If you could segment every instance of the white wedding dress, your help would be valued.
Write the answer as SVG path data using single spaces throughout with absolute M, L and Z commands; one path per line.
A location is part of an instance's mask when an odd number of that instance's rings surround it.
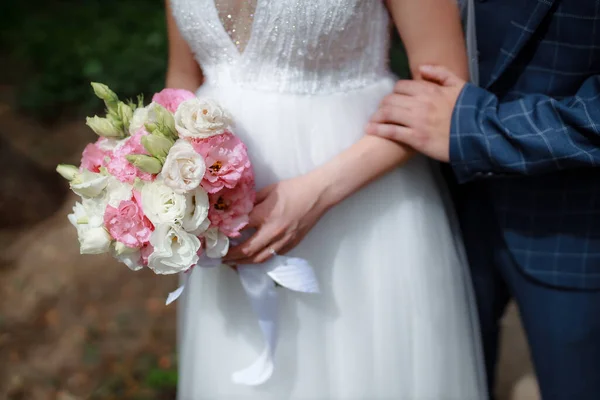
M 320 281 L 321 294 L 301 294 L 279 288 L 280 331 L 273 376 L 265 384 L 254 387 L 232 384 L 231 373 L 252 364 L 265 346 L 256 318 L 235 272 L 229 268 L 196 268 L 180 301 L 179 351 L 180 363 L 179 400 L 230 399 L 282 400 L 286 399 L 435 400 L 478 400 L 486 398 L 477 324 L 467 268 L 462 259 L 459 240 L 454 233 L 427 159 L 418 157 L 361 190 L 328 212 L 291 254 L 310 260 Z M 215 98 L 231 112 L 236 124 L 236 132 L 247 145 L 256 173 L 257 188 L 309 172 L 346 149 L 364 136 L 364 126 L 380 101 L 395 84 L 387 65 L 389 18 L 383 0 L 172 0 L 172 9 L 181 32 L 195 54 L 206 78 L 197 95 Z

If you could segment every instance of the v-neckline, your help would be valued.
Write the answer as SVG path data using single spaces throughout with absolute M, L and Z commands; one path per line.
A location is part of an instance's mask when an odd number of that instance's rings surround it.
M 254 9 L 252 21 L 250 22 L 248 38 L 246 45 L 242 51 L 236 45 L 233 39 L 229 34 L 226 29 L 221 20 L 220 14 L 216 4 L 214 0 L 206 0 L 210 3 L 213 15 L 216 21 L 218 27 L 219 33 L 223 36 L 223 40 L 227 42 L 236 60 L 244 58 L 244 57 L 252 43 L 254 35 L 253 35 L 255 27 L 256 17 L 260 7 L 262 3 L 262 0 L 256 0 L 256 4 Z

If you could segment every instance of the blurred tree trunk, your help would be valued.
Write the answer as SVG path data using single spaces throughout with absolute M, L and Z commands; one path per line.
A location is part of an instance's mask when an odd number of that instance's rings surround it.
M 5 228 L 33 224 L 50 216 L 60 207 L 66 195 L 65 185 L 61 184 L 60 178 L 55 172 L 44 169 L 28 157 L 17 150 L 0 134 L 0 227 Z

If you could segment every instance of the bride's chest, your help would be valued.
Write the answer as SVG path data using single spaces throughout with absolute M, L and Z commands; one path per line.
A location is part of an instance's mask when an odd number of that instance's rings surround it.
M 322 44 L 325 39 L 343 44 L 359 45 L 358 39 L 368 37 L 367 27 L 378 22 L 385 25 L 387 16 L 383 0 L 171 0 L 172 8 L 180 30 L 194 50 L 222 49 L 232 53 L 234 46 L 240 54 L 245 51 L 255 51 L 279 44 L 287 48 L 294 48 L 301 53 Z

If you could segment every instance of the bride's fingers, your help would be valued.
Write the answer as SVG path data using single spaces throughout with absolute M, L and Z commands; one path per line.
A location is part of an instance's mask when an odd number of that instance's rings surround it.
M 256 193 L 255 204 L 258 204 L 265 200 L 268 195 L 273 191 L 276 186 L 277 185 L 273 184 L 262 189 Z
M 257 228 L 261 226 L 264 222 L 264 218 L 258 213 L 256 209 L 254 209 L 249 215 L 249 221 L 244 230 L 246 229 L 253 228 Z
M 288 244 L 292 239 L 290 235 L 286 235 L 281 238 L 271 243 L 255 255 L 255 256 L 240 260 L 238 262 L 239 265 L 263 263 L 272 257 L 277 254 L 283 254 L 281 249 L 288 246 Z
M 285 255 L 286 254 L 297 246 L 300 242 L 300 240 L 296 238 L 295 240 L 291 240 L 285 243 L 277 252 L 277 254 L 281 255 Z
M 257 232 L 244 242 L 230 249 L 228 253 L 223 259 L 223 261 L 228 262 L 235 261 L 237 264 L 241 260 L 254 257 L 260 250 L 265 248 L 270 243 L 277 239 L 280 236 L 276 230 L 270 224 L 265 224 L 260 227 Z

